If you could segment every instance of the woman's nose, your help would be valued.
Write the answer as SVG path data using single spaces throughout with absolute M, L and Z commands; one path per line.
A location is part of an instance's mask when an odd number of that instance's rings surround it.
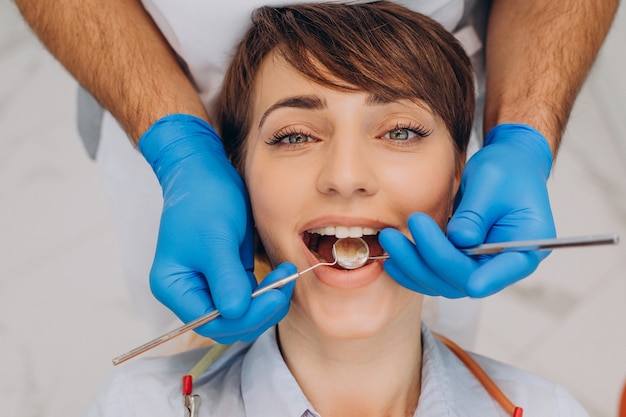
M 323 193 L 339 195 L 348 198 L 356 196 L 364 196 L 373 194 L 377 191 L 378 185 L 375 173 L 376 162 L 374 150 L 368 140 L 373 140 L 352 135 L 344 135 L 331 138 L 326 148 L 324 163 L 322 163 L 317 183 L 318 190 Z

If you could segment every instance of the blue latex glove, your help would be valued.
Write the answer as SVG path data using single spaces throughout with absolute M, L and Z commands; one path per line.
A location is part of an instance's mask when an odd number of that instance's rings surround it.
M 548 143 L 538 131 L 526 125 L 504 124 L 491 129 L 485 140 L 484 147 L 471 158 L 464 169 L 457 207 L 447 227 L 447 238 L 438 226 L 426 215 L 417 212 L 409 218 L 408 225 L 414 244 L 397 230 L 389 229 L 382 230 L 378 239 L 391 258 L 385 262 L 385 270 L 404 287 L 426 294 L 457 298 L 466 296 L 483 297 L 494 293 L 532 273 L 549 252 L 513 252 L 470 258 L 456 248 L 471 247 L 483 243 L 550 238 L 556 235 L 546 184 L 552 166 L 552 155 Z
M 257 286 L 254 274 L 253 226 L 247 191 L 241 177 L 229 161 L 217 133 L 204 120 L 188 115 L 177 114 L 164 117 L 156 122 L 139 140 L 139 149 L 154 170 L 162 187 L 164 200 L 156 253 L 150 276 L 151 289 L 156 298 L 169 308 L 184 322 L 189 322 L 217 307 L 222 317 L 195 330 L 221 343 L 231 343 L 237 340 L 250 340 L 280 320 L 287 312 L 291 294 L 288 286 L 283 292 L 271 291 L 251 301 L 252 290 Z M 289 275 L 282 269 L 275 272 L 282 276 Z
M 223 344 L 229 344 L 241 340 L 245 342 L 253 341 L 269 328 L 279 322 L 288 312 L 295 282 L 295 280 L 281 287 L 267 292 L 253 299 L 247 312 L 240 319 L 224 321 L 211 332 L 213 339 Z M 281 264 L 273 271 L 264 278 L 259 287 L 265 286 L 297 272 L 295 264 L 286 262 Z

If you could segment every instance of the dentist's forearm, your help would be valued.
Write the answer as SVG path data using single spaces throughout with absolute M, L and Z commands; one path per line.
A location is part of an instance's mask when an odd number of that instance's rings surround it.
M 533 0 L 494 0 L 489 20 L 487 39 L 487 73 L 486 102 L 484 118 L 484 133 L 500 123 L 524 123 L 532 126 L 542 133 L 548 141 L 555 157 L 573 104 L 607 33 L 617 9 L 618 0 L 557 0 L 553 1 Z
M 173 52 L 152 20 L 139 1 L 121 0 L 58 0 L 54 1 L 36 0 L 14 0 L 23 16 L 46 47 L 76 79 L 85 88 L 117 119 L 134 143 L 160 117 L 174 113 L 186 113 L 208 120 L 208 116 L 193 86 L 181 69 Z

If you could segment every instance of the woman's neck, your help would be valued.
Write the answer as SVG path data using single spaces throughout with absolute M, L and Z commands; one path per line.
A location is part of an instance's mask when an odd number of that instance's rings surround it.
M 285 361 L 305 394 L 317 412 L 326 417 L 357 415 L 361 417 L 405 417 L 414 415 L 421 388 L 421 338 L 420 317 L 413 314 L 399 320 L 373 336 L 353 339 L 339 339 L 326 337 L 313 329 L 310 323 L 303 322 L 296 312 L 291 313 L 280 323 L 278 338 Z

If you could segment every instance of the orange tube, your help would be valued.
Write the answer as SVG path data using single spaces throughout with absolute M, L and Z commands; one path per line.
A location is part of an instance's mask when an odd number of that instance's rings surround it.
M 435 334 L 435 337 L 453 352 L 478 380 L 492 397 L 500 404 L 505 411 L 513 417 L 522 417 L 523 413 L 523 409 L 514 405 L 502 391 L 498 387 L 495 383 L 472 357 L 455 343 L 440 334 Z

